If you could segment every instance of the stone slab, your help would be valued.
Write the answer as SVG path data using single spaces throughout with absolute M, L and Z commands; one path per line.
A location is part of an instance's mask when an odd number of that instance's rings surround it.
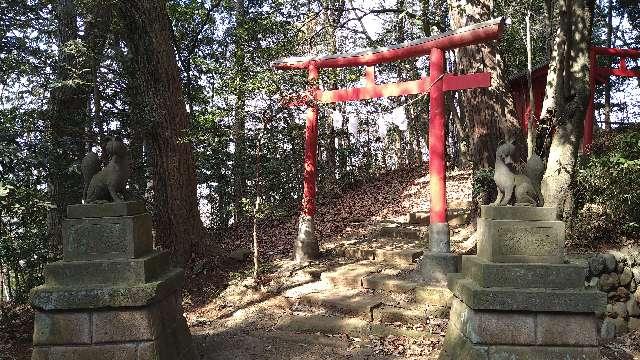
M 454 299 L 451 310 L 449 326 L 455 326 L 472 344 L 482 344 L 486 345 L 497 344 L 530 345 L 536 344 L 536 313 L 512 312 L 480 311 L 473 310 L 457 299 Z
M 136 259 L 131 259 L 80 261 L 63 261 L 47 264 L 45 268 L 45 278 L 47 286 L 68 286 L 91 285 L 109 285 L 113 286 L 143 284 L 152 281 L 162 274 L 166 269 L 170 267 L 168 253 L 157 251 L 146 256 Z
M 522 312 L 518 311 L 505 311 L 473 310 L 457 299 L 454 300 L 451 310 L 450 326 L 455 326 L 472 344 L 495 345 L 561 346 L 598 346 L 598 329 L 595 314 L 591 313 Z
M 529 221 L 507 220 L 496 220 L 478 219 L 478 256 L 492 262 L 515 263 L 563 263 L 564 253 L 565 225 L 560 221 Z
M 346 315 L 352 315 L 361 316 L 370 321 L 373 308 L 381 305 L 385 301 L 380 296 L 372 295 L 355 291 L 333 290 L 335 291 L 327 291 L 319 293 L 312 293 L 306 294 L 300 297 L 300 302 L 309 306 L 333 310 Z
M 43 347 L 34 347 L 31 360 L 78 360 L 82 359 L 101 360 L 138 360 L 137 351 L 138 347 L 138 343 L 128 343 L 126 344 L 107 344 L 99 346 L 65 346 Z
M 370 274 L 362 278 L 362 285 L 364 289 L 379 290 L 384 290 L 399 293 L 409 293 L 414 291 L 418 285 L 417 283 L 399 278 L 397 276 L 378 273 Z
M 439 360 L 521 360 L 601 360 L 599 347 L 529 346 L 491 345 L 482 345 L 474 344 L 467 338 L 454 326 L 449 326 L 443 343 L 443 348 L 438 357 Z
M 133 259 L 149 253 L 153 250 L 152 227 L 152 222 L 150 214 L 140 214 L 131 216 L 98 218 L 67 219 L 63 221 L 63 257 L 65 261 L 99 260 L 116 259 Z
M 337 268 L 332 271 L 324 272 L 320 275 L 320 279 L 335 286 L 340 286 L 352 288 L 362 288 L 362 279 L 369 274 L 375 273 L 381 270 L 381 265 L 373 262 L 364 261 L 358 263 L 345 265 Z
M 142 308 L 133 308 L 101 311 L 97 311 L 92 314 L 92 331 L 94 344 L 139 341 L 149 341 L 154 340 L 160 337 L 163 325 L 168 326 L 174 326 L 170 323 L 163 324 L 161 320 L 161 315 L 158 307 L 153 305 Z
M 417 267 L 416 271 L 423 282 L 430 285 L 446 287 L 447 279 L 447 274 L 459 272 L 461 261 L 461 256 L 456 254 L 448 253 L 443 253 L 425 252 Z
M 453 294 L 448 288 L 444 287 L 422 286 L 423 285 L 416 287 L 415 292 L 415 302 L 419 304 L 423 304 L 439 306 L 450 307 L 453 299 Z
M 485 219 L 502 220 L 542 221 L 553 221 L 557 220 L 557 209 L 548 207 L 509 206 L 501 206 L 481 205 L 481 218 Z
M 46 310 L 96 309 L 97 308 L 145 306 L 163 299 L 181 288 L 184 281 L 184 272 L 180 269 L 174 269 L 162 275 L 157 281 L 138 285 L 105 287 L 99 286 L 88 286 L 66 287 L 44 285 L 31 289 L 30 298 L 31 305 L 37 309 Z
M 379 261 L 389 264 L 407 265 L 415 263 L 423 254 L 422 250 L 413 249 L 395 250 L 391 250 L 377 249 L 374 253 L 374 260 Z
M 478 256 L 462 256 L 462 273 L 468 278 L 472 280 L 480 287 L 510 287 L 519 288 L 580 289 L 584 288 L 584 283 L 586 267 L 576 264 L 541 264 L 519 263 L 498 263 L 490 262 Z
M 386 336 L 392 335 L 397 336 L 402 336 L 414 338 L 426 338 L 438 336 L 429 334 L 427 332 L 410 330 L 388 326 L 381 324 L 372 324 L 365 320 L 354 318 L 342 318 L 318 315 L 312 315 L 310 316 L 300 316 L 286 317 L 282 318 L 276 326 L 280 330 L 284 330 L 303 333 L 317 333 L 344 334 L 360 337 L 369 335 Z
M 480 287 L 471 280 L 467 279 L 461 274 L 449 274 L 449 288 L 455 296 L 471 308 L 475 310 L 527 311 L 546 311 L 580 313 L 593 313 L 603 310 L 606 306 L 606 294 L 592 289 L 583 290 L 575 289 L 551 289 L 529 288 L 522 289 L 512 288 L 486 288 Z
M 46 312 L 36 311 L 34 322 L 33 344 L 37 346 L 44 345 L 62 345 L 91 344 L 92 339 L 91 332 L 91 314 L 88 312 Z
M 523 360 L 601 360 L 599 347 L 562 347 L 540 346 L 489 346 L 489 360 L 510 360 L 514 359 Z
M 138 201 L 130 201 L 126 202 L 118 202 L 94 204 L 81 204 L 71 205 L 67 207 L 67 218 L 73 219 L 86 218 L 118 217 L 123 216 L 129 216 L 141 214 L 146 212 L 145 203 Z

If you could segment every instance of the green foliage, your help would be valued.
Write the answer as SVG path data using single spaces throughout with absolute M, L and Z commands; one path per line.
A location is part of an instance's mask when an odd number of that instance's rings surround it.
M 577 213 L 573 234 L 575 239 L 579 244 L 590 245 L 616 240 L 620 236 L 635 238 L 640 238 L 640 185 L 640 131 L 629 130 L 628 131 L 606 134 L 595 142 L 591 149 L 591 155 L 581 157 L 579 171 L 576 178 L 574 194 Z

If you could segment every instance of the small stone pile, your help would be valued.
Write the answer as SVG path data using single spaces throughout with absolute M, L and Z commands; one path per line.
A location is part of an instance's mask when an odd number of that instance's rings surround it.
M 607 293 L 608 301 L 606 314 L 602 314 L 604 321 L 601 329 L 601 336 L 606 339 L 631 331 L 640 329 L 640 248 L 626 248 L 619 251 L 610 251 L 604 254 L 598 254 L 589 258 L 586 280 L 589 286 L 597 288 L 601 291 Z

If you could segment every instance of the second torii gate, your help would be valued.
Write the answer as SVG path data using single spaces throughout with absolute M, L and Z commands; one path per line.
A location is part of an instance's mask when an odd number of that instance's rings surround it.
M 299 97 L 292 105 L 308 106 L 305 133 L 305 155 L 303 208 L 294 253 L 297 261 L 304 261 L 315 258 L 319 253 L 317 240 L 314 234 L 314 217 L 316 210 L 316 172 L 318 107 L 320 103 L 331 103 L 353 101 L 385 97 L 417 94 L 430 92 L 429 131 L 429 163 L 431 207 L 430 218 L 431 222 L 429 231 L 431 253 L 450 254 L 449 230 L 446 218 L 447 207 L 446 200 L 445 123 L 445 91 L 487 87 L 491 87 L 491 73 L 486 72 L 462 75 L 445 74 L 445 51 L 461 47 L 498 39 L 501 35 L 507 22 L 506 18 L 500 18 L 395 46 L 372 49 L 354 53 L 333 55 L 318 57 L 296 57 L 279 60 L 272 64 L 273 68 L 281 70 L 308 70 L 309 92 Z M 375 77 L 375 65 L 416 57 L 429 55 L 429 78 L 424 77 L 419 80 L 385 84 L 377 84 Z M 320 90 L 318 82 L 320 69 L 354 67 L 365 66 L 365 86 L 328 91 Z

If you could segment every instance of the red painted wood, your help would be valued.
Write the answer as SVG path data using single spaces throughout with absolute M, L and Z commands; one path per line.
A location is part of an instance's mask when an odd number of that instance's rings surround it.
M 431 204 L 430 207 L 430 219 L 432 224 L 439 223 L 446 223 L 446 174 L 445 151 L 445 113 L 444 82 L 439 80 L 444 72 L 445 57 L 443 49 L 431 49 L 429 64 L 430 72 L 429 76 L 430 80 L 433 85 L 430 90 L 429 131 L 429 175 Z
M 450 91 L 467 89 L 476 88 L 485 88 L 491 86 L 491 82 L 492 74 L 489 72 L 482 73 L 477 73 L 462 75 L 445 75 L 443 79 L 444 82 L 443 87 L 443 91 Z
M 374 65 L 427 55 L 434 48 L 446 50 L 498 39 L 503 32 L 506 19 L 500 18 L 447 32 L 434 36 L 417 40 L 409 43 L 382 48 L 372 49 L 356 53 L 332 55 L 323 57 L 309 58 L 288 58 L 277 61 L 271 65 L 276 69 L 284 70 L 299 69 L 306 69 L 310 61 L 316 61 L 318 68 L 337 68 Z
M 621 56 L 636 58 L 640 58 L 640 50 L 636 49 L 624 49 L 614 48 L 596 47 L 592 47 L 591 50 L 595 55 L 619 56 Z
M 632 77 L 640 77 L 640 71 L 627 69 L 625 68 L 615 69 L 613 68 L 609 69 L 598 67 L 597 67 L 595 71 L 598 76 L 604 76 L 606 79 L 606 76 Z
M 303 214 L 307 216 L 314 216 L 316 211 L 316 182 L 317 162 L 316 153 L 317 155 L 318 119 L 318 107 L 317 103 L 313 103 L 307 110 L 305 133 L 304 180 L 303 205 Z M 318 69 L 314 62 L 310 62 L 308 70 L 308 78 L 310 86 L 310 91 L 313 95 L 318 89 L 318 80 L 319 74 Z
M 378 98 L 419 94 L 428 92 L 431 84 L 429 79 L 425 78 L 419 80 L 388 84 L 383 84 L 352 88 L 327 91 L 320 91 L 316 93 L 318 102 L 323 103 L 330 103 L 354 101 Z M 476 73 L 478 74 L 458 75 L 445 75 L 440 81 L 444 82 L 443 87 L 444 91 L 458 90 L 491 86 L 491 73 Z

